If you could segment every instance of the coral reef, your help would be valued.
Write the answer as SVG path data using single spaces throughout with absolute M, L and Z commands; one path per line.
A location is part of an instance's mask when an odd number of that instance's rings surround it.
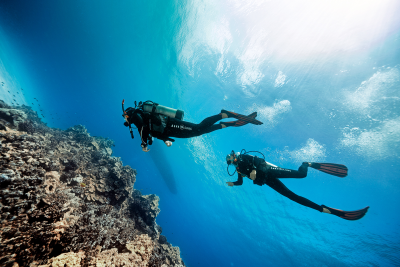
M 10 107 L 0 100 L 0 266 L 128 266 L 184 266 L 178 247 L 173 247 L 161 233 L 162 229 L 156 222 L 156 217 L 160 211 L 158 207 L 159 198 L 155 195 L 143 195 L 133 187 L 136 180 L 136 171 L 128 166 L 123 166 L 120 158 L 112 157 L 113 140 L 100 137 L 92 137 L 81 124 L 64 131 L 47 127 L 29 107 Z

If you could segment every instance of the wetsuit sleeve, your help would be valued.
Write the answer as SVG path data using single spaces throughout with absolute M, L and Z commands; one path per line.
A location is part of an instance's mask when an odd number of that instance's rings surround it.
M 144 126 L 140 129 L 138 129 L 141 139 L 141 145 L 142 147 L 146 147 L 147 145 L 147 141 L 150 140 L 151 140 L 150 133 L 150 132 L 147 127 Z
M 238 173 L 238 180 L 235 182 L 232 183 L 236 186 L 244 184 L 243 183 L 243 176 L 242 175 Z

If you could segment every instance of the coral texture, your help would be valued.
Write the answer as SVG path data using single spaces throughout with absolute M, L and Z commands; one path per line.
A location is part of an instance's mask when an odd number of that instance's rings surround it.
M 133 187 L 136 180 L 136 171 L 128 166 L 124 166 L 119 158 L 111 156 L 114 143 L 111 139 L 90 136 L 84 126 L 78 125 L 64 131 L 47 127 L 29 107 L 10 107 L 0 100 L 0 141 L 0 266 L 163 266 L 185 266 L 180 257 L 180 250 L 167 242 L 166 237 L 161 235 L 161 227 L 156 224 L 156 217 L 160 211 L 158 207 L 159 198 L 155 195 L 143 195 Z

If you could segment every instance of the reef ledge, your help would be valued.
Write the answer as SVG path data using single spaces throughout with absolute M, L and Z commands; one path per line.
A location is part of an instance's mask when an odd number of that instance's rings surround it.
M 180 256 L 180 249 L 171 245 L 161 233 L 162 229 L 156 222 L 156 217 L 160 211 L 158 207 L 159 197 L 155 195 L 143 195 L 133 187 L 136 180 L 136 171 L 128 166 L 123 166 L 120 158 L 112 156 L 113 140 L 97 137 L 91 137 L 83 125 L 77 125 L 64 131 L 47 127 L 29 106 L 12 107 L 0 100 L 0 266 L 12 267 L 23 266 L 37 267 L 74 266 L 143 266 L 176 267 L 185 266 Z

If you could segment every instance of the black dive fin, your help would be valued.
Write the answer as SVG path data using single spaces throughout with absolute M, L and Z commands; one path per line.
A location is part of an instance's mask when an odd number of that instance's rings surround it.
M 224 110 L 221 110 L 221 113 L 223 113 L 227 114 L 229 118 L 235 118 L 241 121 L 248 122 L 246 123 L 251 123 L 256 125 L 260 125 L 264 123 L 260 121 L 259 121 L 254 118 L 250 117 L 250 116 L 254 114 L 254 113 L 250 114 L 249 116 L 243 115 L 236 113 Z M 256 115 L 257 113 L 255 111 Z
M 330 212 L 332 214 L 347 220 L 357 220 L 362 218 L 367 212 L 369 208 L 369 206 L 366 207 L 362 209 L 354 211 L 345 211 L 328 207 L 324 205 L 320 205 L 324 208 L 328 209 Z
M 318 170 L 326 173 L 332 175 L 340 177 L 346 177 L 348 172 L 348 168 L 344 165 L 340 164 L 324 163 L 311 163 L 311 167 Z
M 235 120 L 237 121 L 221 122 L 221 124 L 227 125 L 225 126 L 238 127 L 243 126 L 249 123 L 250 122 L 239 120 Z M 257 116 L 257 112 L 255 112 L 247 116 L 250 118 L 254 118 L 253 119 Z

